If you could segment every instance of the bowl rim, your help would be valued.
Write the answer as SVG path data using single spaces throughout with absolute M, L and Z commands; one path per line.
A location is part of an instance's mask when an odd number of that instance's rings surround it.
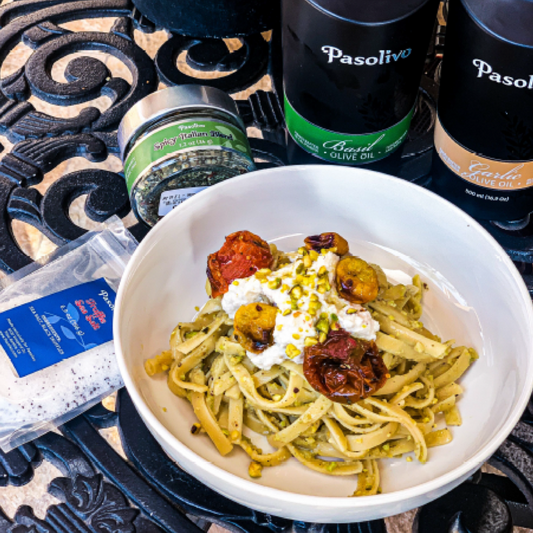
M 284 501 L 309 507 L 345 509 L 366 508 L 397 503 L 425 495 L 449 485 L 485 462 L 505 440 L 519 421 L 533 392 L 533 372 L 529 373 L 511 416 L 505 421 L 498 433 L 472 456 L 457 467 L 431 480 L 412 487 L 361 498 L 353 498 L 345 496 L 313 496 L 274 488 L 251 481 L 229 472 L 198 455 L 175 436 L 157 418 L 143 398 L 127 368 L 126 361 L 122 348 L 119 319 L 125 294 L 130 285 L 129 280 L 145 253 L 149 251 L 158 234 L 163 232 L 175 217 L 191 208 L 205 196 L 216 194 L 222 188 L 238 187 L 241 180 L 268 179 L 264 174 L 280 174 L 288 172 L 299 172 L 305 176 L 306 172 L 319 170 L 326 173 L 339 172 L 372 175 L 372 179 L 384 180 L 383 190 L 387 190 L 386 184 L 401 185 L 435 202 L 444 204 L 491 243 L 498 251 L 511 276 L 519 288 L 531 326 L 533 326 L 533 307 L 529 293 L 523 280 L 511 259 L 502 247 L 486 229 L 472 217 L 455 205 L 433 192 L 420 186 L 397 177 L 359 167 L 316 165 L 296 165 L 264 169 L 241 175 L 207 188 L 176 207 L 150 230 L 148 237 L 141 242 L 125 269 L 116 298 L 113 327 L 113 334 L 118 365 L 126 388 L 135 406 L 151 432 L 155 432 L 171 448 L 209 475 L 217 478 L 242 492 L 265 499 Z

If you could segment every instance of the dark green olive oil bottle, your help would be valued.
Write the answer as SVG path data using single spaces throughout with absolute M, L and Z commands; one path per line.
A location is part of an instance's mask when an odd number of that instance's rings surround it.
M 434 23 L 439 0 L 282 0 L 284 100 L 287 128 L 293 142 L 317 158 L 330 162 L 352 165 L 368 164 L 385 158 L 397 150 L 406 138 L 413 113 L 426 54 Z

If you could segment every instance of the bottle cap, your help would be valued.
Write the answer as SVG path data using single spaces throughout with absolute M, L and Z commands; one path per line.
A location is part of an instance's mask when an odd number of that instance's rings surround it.
M 228 94 L 217 88 L 190 84 L 167 88 L 151 94 L 137 102 L 124 116 L 118 128 L 118 142 L 122 158 L 129 142 L 137 133 L 170 113 L 177 111 L 187 111 L 202 109 L 208 109 L 221 111 L 230 115 L 239 122 L 244 129 L 236 103 Z

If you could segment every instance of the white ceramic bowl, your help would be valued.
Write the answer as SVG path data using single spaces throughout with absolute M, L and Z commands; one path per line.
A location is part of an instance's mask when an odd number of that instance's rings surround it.
M 427 503 L 457 486 L 487 460 L 515 426 L 530 396 L 533 385 L 533 316 L 531 300 L 519 274 L 502 248 L 479 224 L 453 205 L 426 190 L 395 178 L 361 169 L 327 166 L 303 166 L 264 170 L 233 179 L 203 191 L 175 209 L 147 235 L 129 264 L 118 292 L 114 328 L 116 352 L 125 384 L 144 422 L 170 456 L 195 477 L 218 492 L 242 504 L 270 514 L 313 522 L 355 522 L 393 515 Z M 448 445 L 431 449 L 425 466 L 400 459 L 381 462 L 383 494 L 364 498 L 347 498 L 355 489 L 356 479 L 329 477 L 308 470 L 293 459 L 276 468 L 264 469 L 261 479 L 253 480 L 247 474 L 249 459 L 239 449 L 222 458 L 206 436 L 192 436 L 189 428 L 196 421 L 189 403 L 174 396 L 167 388 L 165 377 L 150 378 L 144 373 L 143 362 L 168 347 L 169 334 L 178 322 L 189 320 L 206 299 L 204 288 L 207 255 L 221 246 L 227 234 L 245 228 L 289 251 L 298 247 L 305 236 L 335 230 L 351 243 L 351 251 L 386 268 L 389 275 L 398 278 L 419 272 L 431 287 L 425 298 L 425 322 L 444 338 L 475 347 L 481 356 L 460 381 L 466 390 L 458 403 L 464 421 L 461 427 L 451 428 L 455 439 Z

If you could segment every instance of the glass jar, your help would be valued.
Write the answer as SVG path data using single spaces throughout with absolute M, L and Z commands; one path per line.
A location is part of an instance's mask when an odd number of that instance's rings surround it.
M 151 226 L 183 201 L 209 186 L 255 169 L 250 147 L 242 120 L 239 116 L 237 106 L 231 97 L 221 90 L 210 87 L 194 85 L 184 85 L 165 89 L 152 94 L 139 101 L 128 111 L 119 125 L 118 138 L 131 205 L 136 217 Z

